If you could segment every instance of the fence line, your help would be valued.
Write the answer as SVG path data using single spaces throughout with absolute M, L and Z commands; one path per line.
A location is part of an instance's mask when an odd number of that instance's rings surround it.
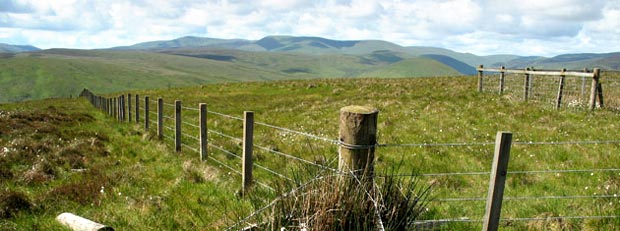
M 424 143 L 383 144 L 367 145 L 361 145 L 349 144 L 336 140 L 261 122 L 254 122 L 254 124 L 322 141 L 326 141 L 331 144 L 338 144 L 341 148 L 356 149 L 367 149 L 377 147 L 387 148 L 392 147 L 457 147 L 497 145 L 497 142 Z M 562 199 L 584 199 L 617 198 L 617 194 L 611 195 L 576 195 L 562 196 L 558 195 L 542 196 L 502 197 L 498 200 L 507 201 L 543 200 Z M 619 144 L 620 140 L 591 140 L 587 141 L 540 141 L 512 142 L 512 145 L 521 145 L 525 146 L 536 145 L 582 145 Z M 547 170 L 515 171 L 505 171 L 505 174 L 534 174 L 557 173 L 577 173 L 612 172 L 620 171 L 618 168 L 601 168 L 597 169 L 569 169 Z M 339 175 L 344 174 L 339 170 L 279 151 L 255 144 L 252 147 L 290 159 L 296 160 L 325 170 L 329 170 Z M 399 174 L 379 176 L 375 177 L 398 177 L 415 176 L 426 177 L 449 176 L 479 176 L 490 175 L 492 172 L 481 171 L 479 172 L 458 172 L 411 174 Z M 132 107 L 111 111 L 111 100 L 103 99 L 91 93 L 84 96 L 90 97 L 93 105 L 106 111 L 113 116 L 117 113 L 127 113 L 127 110 L 132 111 Z M 280 178 L 294 182 L 294 180 L 279 172 L 252 161 L 252 165 Z M 473 197 L 471 198 L 442 198 L 435 200 L 441 202 L 464 201 L 483 201 L 489 198 Z M 172 120 L 182 119 L 164 115 L 163 109 L 155 112 L 146 109 L 148 105 L 144 105 L 144 114 L 154 114 L 161 118 Z M 584 219 L 617 218 L 616 214 L 608 216 L 577 216 L 557 217 L 567 219 Z M 159 123 L 167 131 L 175 131 L 182 124 L 200 129 L 207 129 L 185 121 L 179 121 L 176 129 Z M 245 174 L 211 156 L 204 159 L 210 159 L 221 166 L 241 175 Z M 545 218 L 499 218 L 500 221 L 514 221 L 555 219 L 555 216 Z M 206 146 L 213 148 L 239 159 L 244 158 L 219 146 L 208 143 Z M 212 129 L 204 132 L 214 134 L 237 141 L 245 141 Z M 484 220 L 461 220 L 441 219 L 439 220 L 427 220 L 419 222 L 430 222 L 434 221 L 445 222 L 479 222 Z M 181 142 L 178 145 L 196 153 L 202 153 L 202 151 L 187 143 Z M 243 118 L 212 111 L 205 112 L 228 118 L 243 121 Z M 202 137 L 198 138 L 189 134 L 180 132 L 180 137 L 184 136 L 203 143 Z M 251 181 L 267 189 L 274 190 L 272 187 L 254 179 Z M 161 137 L 174 141 L 181 138 L 161 133 Z M 123 107 L 124 97 L 119 97 L 118 107 Z M 199 111 L 198 109 L 187 107 L 180 107 L 181 109 Z M 126 117 L 118 115 L 117 119 L 124 122 Z M 140 113 L 140 106 L 136 103 L 136 114 Z M 177 105 L 162 103 L 167 106 L 175 106 Z M 138 118 L 134 121 L 138 124 Z M 130 96 L 128 103 L 132 100 Z

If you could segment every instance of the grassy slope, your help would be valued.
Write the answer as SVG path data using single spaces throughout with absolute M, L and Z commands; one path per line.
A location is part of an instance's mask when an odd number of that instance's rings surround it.
M 2 131 L 0 135 L 0 146 L 7 149 L 0 150 L 2 173 L 0 177 L 0 228 L 8 230 L 67 230 L 53 219 L 62 212 L 71 212 L 122 230 L 144 230 L 161 229 L 165 230 L 220 229 L 224 224 L 222 219 L 237 210 L 245 210 L 246 202 L 236 200 L 234 194 L 237 188 L 218 169 L 198 161 L 192 156 L 181 156 L 168 150 L 165 146 L 151 139 L 152 134 L 145 134 L 142 127 L 119 124 L 95 110 L 84 100 L 55 99 L 0 106 L 0 124 Z M 17 193 L 30 202 L 30 208 L 7 202 L 16 200 L 3 197 Z M 5 206 L 23 210 L 19 212 L 13 211 L 10 219 L 5 218 Z M 85 172 L 77 172 L 70 169 L 85 169 Z
M 100 51 L 55 49 L 32 53 L 26 53 L 0 58 L 0 102 L 10 102 L 53 97 L 65 97 L 78 94 L 82 88 L 91 88 L 103 93 L 123 90 L 165 88 L 224 82 L 259 81 L 294 79 L 345 77 L 355 77 L 378 68 L 389 69 L 385 63 L 364 63 L 359 57 L 344 55 L 308 55 L 280 53 L 229 51 L 187 51 L 183 54 L 213 54 L 232 55 L 236 58 L 231 62 L 151 52 L 121 51 Z M 434 65 L 439 70 L 425 71 L 421 74 L 414 71 L 408 71 L 406 76 L 432 75 L 430 73 L 452 74 L 450 67 Z M 416 60 L 418 66 L 423 64 L 426 60 Z M 399 72 L 406 67 L 397 67 Z M 389 71 L 383 71 L 389 76 Z
M 434 60 L 430 59 L 414 58 L 410 58 L 394 63 L 383 68 L 366 73 L 361 76 L 368 77 L 389 77 L 393 78 L 398 77 L 413 77 L 436 76 L 444 76 L 459 75 L 460 73 L 454 69 L 450 68 L 446 65 Z

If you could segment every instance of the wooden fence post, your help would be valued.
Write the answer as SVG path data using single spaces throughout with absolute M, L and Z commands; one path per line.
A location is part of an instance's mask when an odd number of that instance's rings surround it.
M 558 91 L 556 103 L 556 109 L 560 109 L 562 100 L 563 89 L 565 84 L 565 75 L 561 75 L 560 78 L 559 86 Z M 566 69 L 562 69 L 561 71 L 562 73 L 566 72 Z
M 140 115 L 139 111 L 140 107 L 139 109 L 139 96 L 137 93 L 135 96 L 135 120 L 136 124 L 139 124 L 139 113 Z
M 160 140 L 163 138 L 163 100 L 162 98 L 158 98 L 157 111 L 158 116 L 157 117 L 157 135 Z
M 123 122 L 127 120 L 126 102 L 126 100 L 125 95 L 121 95 L 121 100 L 122 104 L 121 102 L 122 119 Z
M 500 76 L 499 87 L 499 94 L 502 95 L 504 91 L 505 81 L 505 66 L 501 66 Z
M 479 65 L 478 70 L 478 92 L 483 92 L 483 65 Z
M 116 97 L 114 97 L 114 118 L 118 120 L 119 118 L 119 113 L 118 108 L 119 110 L 118 103 L 121 100 L 118 100 L 118 96 Z
M 149 96 L 145 96 L 144 99 L 144 108 L 145 106 L 144 115 L 144 128 L 148 133 L 149 125 L 149 118 L 150 114 L 149 109 L 150 111 L 149 106 L 150 102 L 149 101 Z
M 594 71 L 594 75 L 596 75 L 597 83 L 597 91 L 598 95 L 599 107 L 602 108 L 604 107 L 603 92 L 600 73 L 600 69 L 599 68 L 595 68 Z
M 242 193 L 244 194 L 249 188 L 252 184 L 253 180 L 252 167 L 253 169 L 253 162 L 252 158 L 253 154 L 253 139 L 254 117 L 254 112 L 250 111 L 244 111 L 243 132 L 243 144 L 242 167 Z
M 528 101 L 529 95 L 530 88 L 529 90 L 530 82 L 530 74 L 528 73 L 530 70 L 530 68 L 526 68 L 525 70 L 526 72 L 524 76 L 525 77 L 524 82 L 524 101 Z
M 131 122 L 132 120 L 132 106 L 131 102 L 132 100 L 132 96 L 129 92 L 127 95 L 127 103 L 128 119 L 127 117 L 128 122 Z
M 378 111 L 376 108 L 365 106 L 348 106 L 340 109 L 339 128 L 339 139 L 340 143 L 339 152 L 339 171 L 347 173 L 351 171 L 357 176 L 365 176 L 372 177 L 374 172 L 374 160 L 376 140 Z
M 492 169 L 490 177 L 489 188 L 485 213 L 483 222 L 483 231 L 494 231 L 498 230 L 500 218 L 505 182 L 506 179 L 512 139 L 512 133 L 508 132 L 497 132 L 494 156 L 492 165 Z
M 176 152 L 181 152 L 182 135 L 181 124 L 182 126 L 181 115 L 181 101 L 179 100 L 175 100 L 175 148 Z
M 199 110 L 200 110 L 199 114 L 200 140 L 200 160 L 202 161 L 206 161 L 208 157 L 208 141 L 207 114 L 207 104 L 203 103 L 199 103 Z
M 598 90 L 599 79 L 598 78 L 597 71 L 598 69 L 600 73 L 600 69 L 596 68 L 595 68 L 593 72 L 593 74 L 591 88 L 589 105 L 591 110 L 594 110 L 596 107 L 596 102 Z

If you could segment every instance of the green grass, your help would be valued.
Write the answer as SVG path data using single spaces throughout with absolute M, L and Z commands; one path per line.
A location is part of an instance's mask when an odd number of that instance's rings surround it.
M 476 79 L 471 77 L 441 77 L 436 78 L 386 79 L 333 79 L 252 83 L 207 84 L 198 87 L 135 91 L 130 93 L 155 98 L 162 97 L 167 104 L 181 99 L 184 106 L 196 108 L 199 103 L 207 103 L 210 110 L 241 117 L 244 111 L 255 111 L 255 120 L 333 139 L 337 137 L 339 108 L 350 105 L 370 105 L 379 109 L 378 142 L 385 144 L 414 143 L 456 143 L 493 142 L 498 131 L 512 131 L 514 142 L 551 141 L 618 140 L 617 130 L 620 126 L 617 112 L 608 110 L 586 111 L 571 109 L 555 110 L 534 102 L 526 103 L 491 94 L 476 93 Z M 104 172 L 112 180 L 122 172 L 120 179 L 110 181 L 111 193 L 101 200 L 101 207 L 82 206 L 69 201 L 73 206 L 54 204 L 52 208 L 21 213 L 3 222 L 26 227 L 56 227 L 52 216 L 74 207 L 79 214 L 121 229 L 220 229 L 236 221 L 235 217 L 244 217 L 274 197 L 257 185 L 254 200 L 237 200 L 233 195 L 241 181 L 234 173 L 212 162 L 198 163 L 198 154 L 186 148 L 180 155 L 172 153 L 172 141 L 164 140 L 167 149 L 141 132 L 141 128 L 117 123 L 97 112 L 89 112 L 95 119 L 71 129 L 99 131 L 110 138 L 105 144 L 110 156 L 93 159 L 107 168 Z M 490 172 L 493 145 L 449 147 L 381 147 L 376 152 L 377 173 L 397 167 L 397 173 Z M 579 145 L 513 145 L 509 171 L 523 171 L 553 169 L 584 169 L 617 168 L 619 144 Z M 562 195 L 611 195 L 620 192 L 620 177 L 617 172 L 538 174 L 509 174 L 505 197 L 515 197 Z M 509 201 L 504 202 L 502 218 L 526 217 L 619 215 L 618 198 L 588 198 Z M 337 145 L 256 125 L 255 144 L 334 167 L 337 163 Z M 457 176 L 420 177 L 420 185 L 433 185 L 431 198 L 452 198 L 486 197 L 488 175 L 465 175 Z M 620 226 L 616 219 L 591 220 L 567 219 L 560 222 L 521 221 L 503 222 L 503 230 L 531 230 L 552 229 L 556 226 L 575 229 L 615 230 Z M 458 218 L 481 219 L 484 209 L 484 201 L 462 202 L 431 201 L 422 219 Z M 256 149 L 255 162 L 290 177 L 300 173 L 296 161 Z M 240 121 L 209 114 L 208 129 L 241 138 L 242 126 Z M 25 193 L 35 202 L 54 187 L 48 185 L 30 186 L 11 181 L 2 185 L 11 190 Z M 9 110 L 26 105 L 42 105 L 57 104 L 82 112 L 90 109 L 83 101 L 60 100 L 3 105 L 1 110 Z M 240 143 L 211 133 L 209 142 L 240 155 Z M 210 156 L 240 170 L 239 159 L 211 148 Z M 255 180 L 276 186 L 282 179 L 259 169 L 255 169 Z M 442 229 L 451 230 L 480 229 L 481 223 L 450 223 Z M 183 110 L 184 121 L 197 125 L 197 113 L 193 110 Z M 183 132 L 197 137 L 197 129 L 183 124 Z M 199 177 L 204 169 L 217 173 L 212 177 Z M 3 145 L 15 139 L 2 134 Z M 63 178 L 57 185 L 80 181 Z M 184 142 L 192 147 L 198 147 L 194 141 L 184 138 Z M 172 116 L 172 107 L 165 106 L 166 115 Z M 117 195 L 119 191 L 136 202 Z M 30 167 L 26 165 L 15 169 L 21 171 Z M 172 121 L 165 119 L 166 126 L 172 126 Z M 163 198 L 158 202 L 148 197 Z M 153 112 L 156 107 L 152 102 L 150 107 Z
M 3 149 L 0 161 L 2 172 L 0 179 L 2 195 L 18 195 L 11 197 L 0 196 L 0 226 L 5 230 L 21 229 L 40 230 L 67 230 L 53 219 L 62 212 L 71 212 L 118 229 L 137 230 L 164 229 L 220 229 L 228 220 L 223 220 L 235 211 L 249 208 L 249 203 L 236 199 L 235 192 L 238 187 L 216 168 L 189 157 L 170 152 L 165 146 L 151 139 L 153 134 L 144 133 L 141 127 L 117 123 L 92 108 L 84 99 L 58 99 L 16 104 L 0 105 L 1 121 L 0 145 Z M 27 201 L 16 207 L 16 198 Z M 4 205 L 14 209 L 9 212 Z

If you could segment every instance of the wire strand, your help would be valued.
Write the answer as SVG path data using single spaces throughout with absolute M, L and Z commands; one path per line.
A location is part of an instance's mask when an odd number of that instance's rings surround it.
M 305 132 L 297 131 L 286 128 L 268 124 L 260 122 L 254 122 L 255 124 L 260 125 L 279 130 L 284 131 L 286 132 L 300 135 L 315 139 L 325 141 L 334 144 L 338 144 L 338 140 L 329 139 L 329 138 L 322 137 Z
M 184 147 L 197 153 L 200 153 L 199 150 L 188 145 L 181 143 L 182 147 Z
M 227 118 L 238 120 L 244 121 L 243 120 L 243 118 L 229 115 L 213 111 L 208 110 L 207 113 L 209 113 L 221 116 Z
M 336 172 L 341 172 L 337 170 L 329 167 L 318 164 L 292 155 L 277 151 L 264 147 L 256 145 L 253 146 L 256 147 L 265 151 L 279 155 L 284 156 L 284 157 L 300 161 L 305 163 L 311 165 L 321 168 L 329 170 Z
M 181 108 L 183 109 L 195 111 L 199 111 L 200 110 L 196 108 L 192 108 L 183 106 Z
M 200 126 L 193 124 L 188 122 L 182 121 L 182 124 L 188 125 L 188 126 L 200 129 Z
M 200 139 L 194 136 L 189 135 L 184 133 L 180 133 L 183 135 L 181 136 L 184 136 L 199 142 L 200 140 Z
M 212 147 L 220 151 L 224 152 L 224 153 L 235 157 L 239 159 L 242 159 L 242 157 L 221 147 L 214 145 L 213 146 L 210 142 L 208 145 L 208 146 Z
M 268 172 L 281 178 L 291 181 L 292 182 L 296 182 L 290 178 L 287 177 L 282 174 L 279 173 L 274 170 L 268 168 L 256 163 L 254 163 L 255 166 Z
M 216 159 L 211 156 L 208 156 L 208 158 L 214 161 L 220 165 L 228 169 L 233 172 L 239 174 L 237 175 L 242 175 L 242 173 L 236 170 L 228 165 L 227 165 L 224 163 Z
M 231 139 L 237 141 L 242 141 L 242 139 L 238 138 L 225 134 L 224 133 L 213 130 L 209 129 L 211 130 L 207 130 L 208 133 L 212 133 L 223 137 Z

